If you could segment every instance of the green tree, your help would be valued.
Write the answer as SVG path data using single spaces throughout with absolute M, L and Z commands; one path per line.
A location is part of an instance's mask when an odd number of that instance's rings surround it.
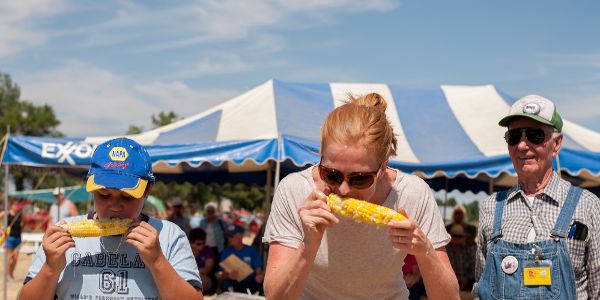
M 140 134 L 141 133 L 144 131 L 144 127 L 143 126 L 129 125 L 129 127 L 126 133 L 126 135 Z
M 53 109 L 50 105 L 46 104 L 38 106 L 27 100 L 20 99 L 21 95 L 20 87 L 14 82 L 8 74 L 0 73 L 0 135 L 5 136 L 7 127 L 10 126 L 11 135 L 45 136 L 58 137 L 64 136 L 57 128 L 60 123 L 55 114 Z M 24 182 L 27 180 L 33 183 L 38 182 L 41 178 L 42 174 L 31 172 L 26 172 L 21 169 L 14 169 L 11 173 L 15 181 L 16 189 L 22 190 L 24 186 Z
M 476 200 L 473 201 L 464 205 L 467 212 L 467 220 L 470 222 L 478 222 L 479 220 L 479 202 Z
M 154 127 L 155 128 L 156 128 L 170 124 L 180 119 L 180 117 L 173 111 L 169 111 L 168 113 L 162 112 L 160 112 L 157 116 L 153 115 L 152 116 L 152 123 Z
M 454 198 L 448 198 L 446 204 L 444 199 L 436 199 L 438 206 L 442 206 L 447 205 L 449 207 L 454 207 L 457 203 L 456 199 Z
M 151 115 L 152 128 L 156 128 L 170 124 L 176 121 L 182 119 L 174 111 L 170 111 L 166 113 L 161 111 L 158 115 Z M 144 132 L 144 126 L 130 125 L 126 133 L 127 135 L 134 134 L 138 134 Z

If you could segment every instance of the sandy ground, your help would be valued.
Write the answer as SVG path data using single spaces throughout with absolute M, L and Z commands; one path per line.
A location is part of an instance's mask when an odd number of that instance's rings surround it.
M 14 275 L 15 275 L 15 279 L 13 280 L 7 278 L 7 299 L 12 300 L 17 299 L 18 292 L 22 286 L 23 281 L 28 270 L 31 264 L 33 258 L 33 254 L 28 254 L 20 253 L 18 262 L 17 263 Z M 4 299 L 4 268 L 4 250 L 0 254 L 0 267 L 2 276 L 0 276 L 0 299 Z

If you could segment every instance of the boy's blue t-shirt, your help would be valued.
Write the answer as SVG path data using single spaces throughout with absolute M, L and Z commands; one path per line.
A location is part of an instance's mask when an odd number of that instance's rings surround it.
M 238 252 L 233 246 L 226 247 L 222 252 L 220 256 L 220 260 L 222 261 L 232 254 L 235 255 L 243 261 L 252 267 L 253 270 L 256 270 L 256 268 L 263 268 L 263 262 L 262 258 L 259 253 L 255 248 L 251 246 L 244 245 Z M 255 276 L 255 272 L 254 272 L 242 281 L 254 280 Z
M 151 273 L 142 260 L 136 248 L 124 242 L 122 236 L 74 238 L 76 247 L 68 249 L 66 253 L 67 264 L 60 276 L 56 291 L 57 299 L 159 299 L 160 296 Z M 198 269 L 185 233 L 176 225 L 168 221 L 145 217 L 149 224 L 158 230 L 161 249 L 164 255 L 176 271 L 178 275 L 198 289 L 202 288 Z M 25 283 L 37 275 L 45 261 L 45 254 L 40 246 L 25 279 Z M 90 216 L 83 215 L 66 219 L 66 221 L 76 221 L 85 219 Z

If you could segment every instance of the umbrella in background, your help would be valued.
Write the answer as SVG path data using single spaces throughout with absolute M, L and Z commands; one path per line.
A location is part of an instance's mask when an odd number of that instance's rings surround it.
M 30 190 L 20 191 L 9 193 L 9 197 L 16 197 L 26 199 L 30 199 L 34 201 L 39 201 L 47 203 L 54 203 L 56 200 L 53 194 L 53 189 L 39 189 L 37 190 Z M 92 199 L 91 194 L 86 191 L 85 186 L 73 186 L 69 187 L 64 187 L 65 194 L 65 198 L 70 200 L 76 203 L 83 202 L 87 202 Z
M 156 212 L 154 216 L 162 219 L 166 219 L 167 217 L 167 213 L 166 208 L 163 201 L 159 198 L 151 195 L 145 200 L 145 205 L 149 204 L 153 206 Z

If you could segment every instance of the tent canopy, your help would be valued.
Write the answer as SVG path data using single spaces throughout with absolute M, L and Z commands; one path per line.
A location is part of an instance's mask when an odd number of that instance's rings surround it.
M 454 86 L 444 85 L 434 88 L 413 88 L 387 84 L 337 83 L 294 83 L 270 80 L 241 95 L 205 111 L 168 125 L 130 137 L 147 146 L 153 161 L 155 173 L 172 178 L 224 177 L 230 179 L 238 174 L 240 180 L 251 180 L 266 169 L 273 169 L 273 162 L 280 162 L 284 173 L 319 161 L 320 127 L 326 115 L 334 108 L 342 104 L 349 94 L 357 95 L 377 92 L 385 98 L 388 105 L 386 113 L 398 137 L 398 154 L 389 164 L 408 172 L 414 172 L 425 178 L 481 179 L 485 187 L 489 178 L 495 179 L 495 184 L 508 185 L 514 183 L 514 172 L 503 137 L 505 129 L 496 124 L 508 111 L 510 106 L 516 99 L 500 92 L 492 85 L 472 86 Z M 11 164 L 50 167 L 87 167 L 94 146 L 111 137 L 88 137 L 77 139 L 60 139 L 25 137 L 10 137 L 4 162 Z M 564 141 L 559 162 L 562 171 L 579 180 L 584 187 L 600 186 L 600 134 L 564 119 Z M 468 185 L 457 188 L 462 190 L 473 189 Z

